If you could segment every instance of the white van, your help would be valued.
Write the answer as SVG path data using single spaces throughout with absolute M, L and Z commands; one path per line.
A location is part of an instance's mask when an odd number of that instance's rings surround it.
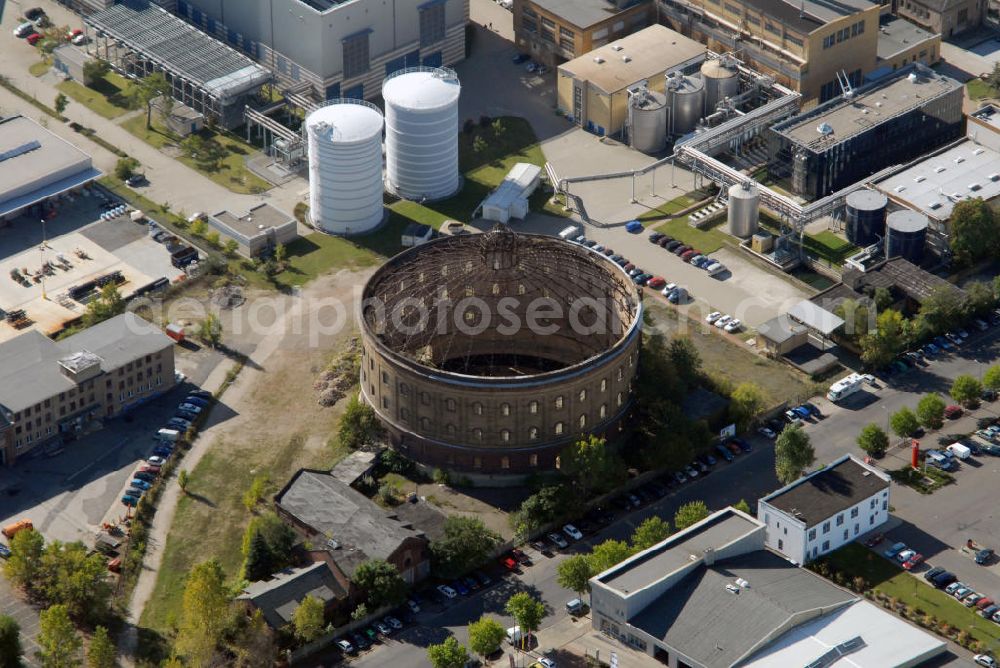
M 159 430 L 156 435 L 156 440 L 164 441 L 172 443 L 177 441 L 180 437 L 180 432 L 177 430 L 164 428 Z
M 560 232 L 558 236 L 563 240 L 570 241 L 574 239 L 580 235 L 580 227 L 573 225 L 567 227 Z
M 970 458 L 971 454 L 971 449 L 967 446 L 959 442 L 948 445 L 947 450 L 953 454 L 957 458 L 961 460 L 966 460 Z
M 515 646 L 520 644 L 522 640 L 522 634 L 521 630 L 519 626 L 514 626 L 506 629 L 506 639 L 508 643 Z

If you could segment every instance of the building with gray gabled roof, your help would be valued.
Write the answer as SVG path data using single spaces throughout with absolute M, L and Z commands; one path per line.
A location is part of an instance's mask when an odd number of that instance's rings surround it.
M 394 511 L 381 508 L 364 495 L 326 471 L 301 469 L 273 499 L 278 515 L 319 547 L 327 550 L 337 566 L 348 578 L 352 577 L 358 566 L 370 559 L 384 560 L 396 566 L 404 580 L 411 583 L 422 579 L 429 574 L 429 541 L 423 532 L 400 518 Z
M 274 629 L 279 629 L 291 623 L 296 610 L 304 598 L 311 596 L 322 602 L 329 612 L 337 603 L 348 599 L 348 591 L 335 576 L 327 562 L 319 561 L 303 567 L 289 567 L 275 574 L 269 579 L 248 584 L 236 600 L 244 601 L 252 607 L 260 610 L 266 622 Z
M 121 414 L 170 389 L 175 383 L 173 343 L 158 327 L 128 311 L 59 341 L 53 341 L 34 329 L 0 344 L 0 411 L 8 424 L 0 424 L 0 465 L 11 464 L 34 448 L 56 440 L 69 441 L 105 418 Z
M 849 665 L 859 668 L 899 668 L 915 666 L 945 651 L 946 644 L 795 564 L 765 546 L 765 524 L 733 508 L 726 508 L 595 576 L 590 582 L 593 628 L 655 658 L 671 668 L 775 668 L 789 666 L 829 666 L 831 657 L 849 656 Z

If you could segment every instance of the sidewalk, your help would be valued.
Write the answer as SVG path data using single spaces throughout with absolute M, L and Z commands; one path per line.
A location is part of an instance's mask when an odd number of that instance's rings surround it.
M 621 668 L 662 668 L 663 665 L 648 655 L 628 647 L 594 630 L 591 625 L 591 619 L 589 615 L 580 618 L 567 617 L 553 625 L 534 634 L 538 641 L 537 649 L 528 653 L 530 656 L 525 665 L 529 665 L 532 660 L 545 656 L 555 659 L 560 668 L 573 668 L 586 666 L 586 656 L 595 657 L 606 663 L 610 662 L 611 653 L 616 654 Z

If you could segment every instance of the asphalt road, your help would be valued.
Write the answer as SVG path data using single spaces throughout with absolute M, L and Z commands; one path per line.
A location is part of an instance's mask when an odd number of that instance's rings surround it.
M 627 540 L 636 527 L 647 518 L 656 515 L 672 521 L 678 506 L 693 500 L 704 500 L 711 509 L 718 509 L 745 499 L 753 506 L 755 499 L 779 486 L 774 471 L 773 447 L 755 439 L 753 453 L 739 456 L 731 465 L 720 461 L 709 475 L 686 484 L 662 499 L 628 514 L 621 514 L 612 524 L 551 557 L 546 557 L 530 551 L 535 564 L 522 573 L 508 576 L 490 589 L 460 600 L 446 609 L 427 609 L 418 614 L 418 624 L 405 629 L 395 637 L 372 649 L 352 662 L 359 667 L 423 668 L 430 665 L 426 657 L 426 645 L 440 642 L 449 635 L 455 635 L 464 645 L 468 641 L 466 626 L 485 613 L 495 616 L 508 628 L 513 622 L 503 609 L 507 599 L 518 591 L 528 591 L 539 596 L 550 612 L 543 622 L 543 627 L 550 627 L 566 617 L 564 603 L 576 595 L 556 583 L 558 564 L 570 555 L 587 551 L 595 544 L 610 539 Z

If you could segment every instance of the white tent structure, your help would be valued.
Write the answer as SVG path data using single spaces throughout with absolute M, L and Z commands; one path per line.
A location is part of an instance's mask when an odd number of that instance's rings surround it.
M 521 219 L 525 218 L 528 212 L 528 199 L 540 183 L 541 167 L 528 163 L 516 163 L 503 181 L 480 205 L 482 219 L 506 223 L 512 218 Z

